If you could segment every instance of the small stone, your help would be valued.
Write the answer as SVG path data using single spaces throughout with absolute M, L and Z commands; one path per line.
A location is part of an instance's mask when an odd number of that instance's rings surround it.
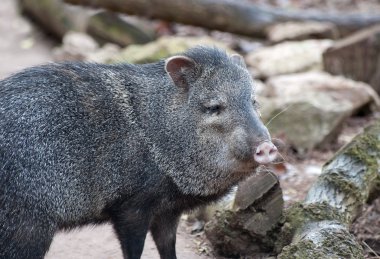
M 71 31 L 64 35 L 62 42 L 62 46 L 58 48 L 54 49 L 54 53 L 53 53 L 55 61 L 70 60 L 85 60 L 87 56 L 91 53 L 96 51 L 99 47 L 98 43 L 90 36 L 84 33 Z

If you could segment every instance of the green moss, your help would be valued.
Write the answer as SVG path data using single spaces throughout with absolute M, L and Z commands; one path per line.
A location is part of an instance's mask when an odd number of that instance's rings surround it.
M 222 229 L 220 230 L 222 231 L 228 235 L 229 234 L 231 234 L 230 224 L 230 220 L 232 216 L 233 218 L 233 213 L 230 211 L 227 210 L 222 212 L 217 211 L 215 215 L 215 219 L 217 220 L 217 226 Z
M 367 172 L 364 176 L 366 182 L 372 185 L 379 184 L 380 178 L 378 172 L 379 167 L 378 162 L 378 158 L 380 154 L 380 138 L 379 140 L 380 132 L 380 125 L 376 125 L 376 126 L 359 137 L 355 138 L 353 142 L 348 147 L 345 151 L 345 155 L 346 154 L 351 157 L 360 161 L 365 164 L 367 168 Z
M 321 202 L 323 203 L 319 203 L 307 204 L 297 203 L 292 206 L 285 211 L 285 221 L 293 225 L 299 226 L 300 224 L 305 223 L 310 221 L 329 220 L 337 220 L 341 222 L 343 220 L 342 216 L 337 209 L 332 207 L 325 202 Z
M 368 197 L 368 193 L 361 191 L 361 190 L 354 182 L 347 178 L 344 174 L 345 173 L 338 170 L 335 171 L 330 171 L 327 173 L 320 176 L 318 180 L 320 182 L 326 182 L 330 184 L 331 184 L 344 193 L 348 198 L 348 195 L 356 201 L 360 203 L 365 203 Z
M 317 245 L 311 240 L 308 239 L 300 241 L 284 247 L 281 253 L 278 257 L 278 259 L 312 259 L 316 258 L 321 259 L 335 259 L 347 258 L 358 259 L 363 258 L 363 251 L 360 245 L 355 242 L 354 237 L 347 232 L 336 232 L 328 230 L 325 230 L 320 232 L 324 239 L 322 242 Z
M 364 177 L 365 182 L 372 184 L 379 184 L 380 178 L 378 172 L 379 165 L 378 164 L 378 158 L 380 155 L 380 122 L 377 123 L 367 128 L 364 133 L 356 137 L 346 146 L 339 152 L 337 152 L 335 157 L 332 158 L 325 166 L 326 166 L 334 160 L 336 156 L 344 155 L 361 162 L 367 167 L 367 171 Z
M 325 254 L 331 255 L 332 254 L 339 256 L 339 258 L 351 258 L 356 259 L 363 258 L 363 251 L 361 246 L 357 244 L 354 237 L 350 233 L 346 232 L 335 232 L 333 233 L 325 231 L 322 231 L 322 236 L 326 237 L 323 241 L 321 247 Z
M 276 258 L 281 259 L 313 259 L 317 258 L 320 259 L 327 258 L 323 253 L 322 251 L 318 250 L 312 241 L 308 240 L 304 241 L 284 247 L 281 254 Z M 333 259 L 337 258 L 339 257 L 327 257 Z

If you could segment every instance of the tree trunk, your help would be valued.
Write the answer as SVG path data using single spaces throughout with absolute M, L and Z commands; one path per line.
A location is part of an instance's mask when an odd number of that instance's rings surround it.
M 375 124 L 367 128 L 364 133 L 359 135 L 350 143 L 336 154 L 324 167 L 321 175 L 309 191 L 304 202 L 291 208 L 287 211 L 287 222 L 283 228 L 283 234 L 288 236 L 294 234 L 291 244 L 285 247 L 278 258 L 364 258 L 362 248 L 348 231 L 348 227 L 358 215 L 362 207 L 378 187 L 380 182 L 379 172 L 380 142 L 380 120 Z
M 276 23 L 287 21 L 302 21 L 311 20 L 328 22 L 332 22 L 342 29 L 351 31 L 380 22 L 380 15 L 362 14 L 344 14 L 334 13 L 328 14 L 321 12 L 313 12 L 301 10 L 297 11 L 291 11 L 277 8 L 260 6 L 243 1 L 221 0 L 119 0 L 64 0 L 68 3 L 91 6 L 134 15 L 141 15 L 164 20 L 199 26 L 207 28 L 251 36 L 264 35 L 267 27 Z

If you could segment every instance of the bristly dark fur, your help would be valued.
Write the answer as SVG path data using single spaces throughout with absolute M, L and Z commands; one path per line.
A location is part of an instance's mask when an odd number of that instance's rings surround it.
M 180 89 L 165 70 L 165 61 L 144 65 L 110 65 L 75 63 L 52 64 L 31 68 L 0 81 L 0 259 L 42 258 L 48 249 L 56 231 L 104 221 L 111 221 L 120 240 L 125 258 L 140 258 L 147 231 L 151 231 L 162 258 L 175 258 L 175 236 L 178 219 L 183 211 L 218 199 L 239 181 L 249 175 L 256 166 L 252 158 L 258 142 L 269 139 L 269 134 L 259 119 L 252 103 L 252 81 L 245 67 L 235 62 L 224 52 L 214 48 L 197 47 L 182 54 L 194 61 L 194 67 L 181 72 L 189 90 Z

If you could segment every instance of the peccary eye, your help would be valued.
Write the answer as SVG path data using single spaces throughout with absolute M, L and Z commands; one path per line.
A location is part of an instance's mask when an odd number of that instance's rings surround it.
M 206 112 L 210 114 L 219 114 L 222 110 L 222 106 L 218 104 L 214 104 L 216 105 L 213 105 L 205 107 L 206 108 Z
M 255 99 L 252 100 L 252 104 L 254 108 L 254 109 L 258 110 L 260 107 L 258 103 Z

